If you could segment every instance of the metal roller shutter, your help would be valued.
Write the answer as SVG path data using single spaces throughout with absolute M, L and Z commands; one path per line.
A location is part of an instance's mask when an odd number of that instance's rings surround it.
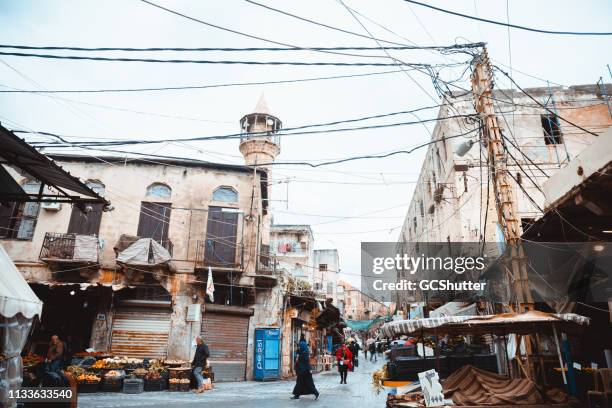
M 111 352 L 116 355 L 129 357 L 148 358 L 165 358 L 167 354 L 167 346 L 170 329 L 171 318 L 171 310 L 138 308 L 121 308 L 115 310 L 112 333 Z
M 215 381 L 241 381 L 245 380 L 246 371 L 247 351 L 249 320 L 249 315 L 239 314 L 233 314 L 207 310 L 204 312 L 202 322 L 202 335 L 205 342 L 209 347 L 211 358 L 210 356 L 209 362 L 212 367 L 215 377 Z

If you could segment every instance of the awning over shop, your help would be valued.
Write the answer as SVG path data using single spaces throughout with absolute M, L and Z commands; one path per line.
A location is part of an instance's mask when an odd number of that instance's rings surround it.
M 42 302 L 34 293 L 11 260 L 1 244 L 0 245 L 0 273 L 2 277 L 0 280 L 0 316 L 7 318 L 11 318 L 18 314 L 20 314 L 29 319 L 36 315 L 40 316 L 42 311 Z
M 66 171 L 45 155 L 40 153 L 33 147 L 7 129 L 0 125 L 0 157 L 3 163 L 19 169 L 41 182 L 42 186 L 54 187 L 58 194 L 44 194 L 43 189 L 37 194 L 26 193 L 13 179 L 13 183 L 7 182 L 7 177 L 13 178 L 3 167 L 0 173 L 0 179 L 2 186 L 0 190 L 0 201 L 16 202 L 33 201 L 52 201 L 77 203 L 95 203 L 109 205 L 110 203 L 77 178 Z
M 368 320 L 347 320 L 346 323 L 348 327 L 355 331 L 366 331 L 378 323 L 385 321 L 385 318 L 381 317 L 377 317 L 379 318 Z
M 403 335 L 419 334 L 432 335 L 456 334 L 460 335 L 471 334 L 496 334 L 500 335 L 511 334 L 528 334 L 548 332 L 552 331 L 553 326 L 563 332 L 575 332 L 590 324 L 590 318 L 571 313 L 563 314 L 553 314 L 536 311 L 532 311 L 522 314 L 508 314 L 476 316 L 450 316 L 410 320 L 393 321 L 382 326 L 381 330 L 384 337 L 390 338 Z

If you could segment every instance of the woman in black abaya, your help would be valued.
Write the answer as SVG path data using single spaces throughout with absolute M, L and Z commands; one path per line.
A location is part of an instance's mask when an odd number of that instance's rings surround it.
M 301 337 L 299 344 L 299 349 L 295 364 L 297 376 L 296 384 L 293 391 L 293 395 L 292 399 L 298 399 L 302 395 L 314 394 L 317 400 L 319 396 L 319 393 L 315 387 L 311 371 L 309 350 L 308 345 L 303 336 Z

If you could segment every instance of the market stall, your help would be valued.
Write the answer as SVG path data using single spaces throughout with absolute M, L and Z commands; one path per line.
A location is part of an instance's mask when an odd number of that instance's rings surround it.
M 0 272 L 3 276 L 0 280 L 0 406 L 15 407 L 15 401 L 9 401 L 8 394 L 10 390 L 16 390 L 21 386 L 22 378 L 22 366 L 21 351 L 24 346 L 33 320 L 35 316 L 40 316 L 42 311 L 42 302 L 37 298 L 6 253 L 2 245 L 0 243 Z
M 566 394 L 559 390 L 553 391 L 535 385 L 538 380 L 529 369 L 530 364 L 528 355 L 522 355 L 520 346 L 516 347 L 514 359 L 519 369 L 515 372 L 523 374 L 517 378 L 498 374 L 496 369 L 476 368 L 472 364 L 482 364 L 482 358 L 466 355 L 458 356 L 457 362 L 461 363 L 461 358 L 472 358 L 453 367 L 439 352 L 438 342 L 441 336 L 487 335 L 506 336 L 511 335 L 515 336 L 516 344 L 520 345 L 522 336 L 550 334 L 555 342 L 559 366 L 565 367 L 558 338 L 559 333 L 577 335 L 589 324 L 589 319 L 575 314 L 554 314 L 532 311 L 524 314 L 507 314 L 480 316 L 448 316 L 424 319 L 396 321 L 385 324 L 381 329 L 382 336 L 391 339 L 403 336 L 419 336 L 421 342 L 425 342 L 426 336 L 433 336 L 430 346 L 433 353 L 420 355 L 420 373 L 431 370 L 441 373 L 440 378 L 447 378 L 442 383 L 443 396 L 452 400 L 456 406 L 508 406 L 526 404 L 533 406 L 571 406 Z M 387 386 L 404 387 L 395 395 L 389 397 L 388 406 L 420 406 L 423 392 L 417 392 L 419 385 L 415 378 L 392 378 L 387 369 L 391 361 L 381 370 L 375 373 L 373 378 L 375 387 Z M 504 355 L 511 357 L 505 341 Z M 400 356 L 397 361 L 404 362 Z

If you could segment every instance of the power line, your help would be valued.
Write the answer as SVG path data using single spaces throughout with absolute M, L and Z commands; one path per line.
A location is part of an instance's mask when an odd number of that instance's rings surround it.
M 252 65 L 265 66 L 269 65 L 276 66 L 280 65 L 301 66 L 397 66 L 397 63 L 367 62 L 318 62 L 286 61 L 251 61 L 229 60 L 204 60 L 182 59 L 166 59 L 144 58 L 105 57 L 66 55 L 39 54 L 35 53 L 7 52 L 0 52 L 0 55 L 22 57 L 49 59 L 68 60 L 82 60 L 93 61 L 116 62 L 132 62 L 153 63 L 192 64 L 234 65 Z M 431 67 L 431 64 L 413 63 L 403 63 L 402 61 L 401 65 L 416 67 Z
M 546 34 L 565 35 L 594 36 L 608 36 L 612 35 L 612 32 L 586 32 L 564 31 L 557 31 L 534 28 L 487 19 L 461 13 L 441 8 L 428 4 L 413 0 L 403 0 L 406 2 L 429 8 L 440 12 L 461 17 L 496 25 L 517 29 Z
M 147 0 L 140 0 L 144 3 L 180 17 L 214 28 L 245 37 L 273 44 L 291 48 L 311 51 L 323 53 L 341 55 L 363 57 L 368 57 L 379 58 L 376 56 L 366 56 L 358 54 L 354 54 L 337 51 L 319 50 L 306 47 L 299 47 L 292 44 L 285 43 L 246 33 L 214 24 L 185 14 L 162 6 Z
M 412 113 L 437 107 L 438 106 L 430 106 L 409 111 L 403 111 L 371 116 L 317 124 L 306 125 L 284 129 L 284 132 L 292 132 L 290 133 L 279 133 L 275 135 L 281 136 L 300 135 L 326 133 L 374 129 L 412 125 L 431 122 L 435 122 L 452 119 L 474 117 L 475 114 L 456 115 L 452 116 L 426 119 L 415 121 L 411 121 L 374 125 L 318 130 L 304 131 L 304 129 L 323 127 L 341 124 L 358 122 L 373 119 Z M 62 142 L 71 146 L 86 146 L 90 147 L 101 146 L 127 145 L 144 144 L 153 144 L 167 142 L 183 142 L 192 141 L 215 140 L 238 139 L 246 135 L 243 133 L 236 133 L 221 135 L 193 137 L 172 139 L 158 139 L 154 140 L 146 139 L 138 139 L 96 142 L 94 141 L 69 141 L 64 138 L 69 136 L 48 132 L 13 129 L 15 133 L 33 134 L 32 133 L 48 136 L 56 137 Z M 250 137 L 267 136 L 267 132 L 253 132 L 248 134 Z M 61 145 L 54 146 L 48 142 L 41 147 L 61 147 Z M 35 144 L 40 147 L 40 144 Z
M 0 93 L 90 93 L 133 92 L 164 91 L 203 89 L 243 86 L 255 86 L 275 84 L 284 84 L 328 80 L 375 76 L 403 72 L 400 70 L 392 70 L 358 74 L 305 78 L 271 81 L 264 81 L 242 82 L 204 85 L 180 86 L 153 87 L 133 88 L 119 88 L 101 89 L 79 90 L 0 90 Z
M 540 102 L 535 98 L 528 93 L 507 73 L 495 65 L 494 67 L 504 75 L 524 94 L 530 99 L 534 101 L 537 105 L 544 109 L 551 114 L 569 124 L 585 132 L 597 137 L 599 136 L 598 134 L 588 130 L 570 121 L 559 115 L 555 112 Z
M 141 48 L 127 47 L 86 47 L 64 46 L 38 46 L 5 44 L 0 44 L 1 49 L 40 50 L 85 51 L 96 52 L 118 51 L 127 52 L 159 52 L 163 51 L 182 52 L 245 52 L 268 51 L 276 52 L 291 51 L 337 51 L 348 50 L 365 51 L 380 50 L 380 47 L 364 46 L 347 46 L 325 47 L 299 47 L 295 46 L 291 47 L 145 47 Z M 409 45 L 394 43 L 398 45 L 384 47 L 385 49 L 398 50 L 447 50 L 461 48 L 473 48 L 481 45 L 479 44 L 459 44 L 448 46 L 423 46 Z M 360 35 L 356 33 L 348 32 L 352 34 Z M 366 38 L 370 37 L 359 35 Z
M 319 163 L 313 163 L 304 161 L 284 162 L 272 162 L 259 164 L 259 166 L 293 165 L 304 166 L 308 166 L 314 168 L 358 160 L 371 159 L 378 159 L 385 158 L 400 154 L 410 154 L 419 149 L 438 142 L 438 141 L 434 140 L 418 145 L 413 148 L 405 150 L 397 150 L 385 154 L 375 155 L 366 155 L 349 157 L 341 159 Z M 102 151 L 118 153 L 131 154 L 139 156 L 152 157 L 171 160 L 186 160 L 183 158 L 179 157 L 144 153 L 96 147 L 77 146 L 73 146 L 95 151 Z M 447 139 L 466 136 L 478 130 L 479 129 L 474 129 L 465 133 L 444 137 Z M 212 164 L 209 162 L 197 159 L 188 159 L 192 162 L 199 162 L 203 164 Z M 38 132 L 29 131 L 25 133 L 32 133 L 45 135 L 49 134 Z

